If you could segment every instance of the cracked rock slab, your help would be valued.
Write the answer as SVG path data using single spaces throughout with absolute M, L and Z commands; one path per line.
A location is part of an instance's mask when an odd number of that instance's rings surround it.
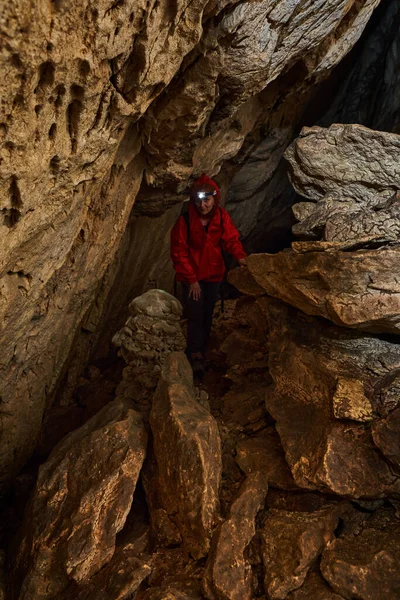
M 82 586 L 113 557 L 116 535 L 123 527 L 131 506 L 136 483 L 146 454 L 147 434 L 141 416 L 130 408 L 130 404 L 117 400 L 108 405 L 79 429 L 67 435 L 53 451 L 44 465 L 40 468 L 38 478 L 21 531 L 21 540 L 15 567 L 14 578 L 15 584 L 22 583 L 19 600 L 56 600 L 72 581 Z
M 196 559 L 207 554 L 214 525 L 219 512 L 219 490 L 222 468 L 221 447 L 217 424 L 209 412 L 198 403 L 195 392 L 191 367 L 184 354 L 176 352 L 169 355 L 165 361 L 160 380 L 154 397 L 150 418 L 158 474 L 156 484 L 159 503 L 179 529 L 185 547 Z
M 311 512 L 293 512 L 271 509 L 266 513 L 264 526 L 261 532 L 263 561 L 265 573 L 264 582 L 265 591 L 271 599 L 284 600 L 291 591 L 300 587 L 303 583 L 310 568 L 325 547 L 334 538 L 334 531 L 337 525 L 341 509 L 340 505 L 333 505 Z
M 255 472 L 250 474 L 242 485 L 236 498 L 232 504 L 229 515 L 216 531 L 213 537 L 209 556 L 207 562 L 203 584 L 206 595 L 209 600 L 249 600 L 253 599 L 252 588 L 252 572 L 250 564 L 245 555 L 245 551 L 255 534 L 255 519 L 258 511 L 262 508 L 268 489 L 268 484 L 264 472 Z
M 304 254 L 286 251 L 274 255 L 266 254 L 255 254 L 248 257 L 247 261 L 249 270 L 256 281 L 270 295 L 276 297 L 310 315 L 322 316 L 338 325 L 378 333 L 400 333 L 400 246 L 396 248 L 342 252 L 308 252 Z

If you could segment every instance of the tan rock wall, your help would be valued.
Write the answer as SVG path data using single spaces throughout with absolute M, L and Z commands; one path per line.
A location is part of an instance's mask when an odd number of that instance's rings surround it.
M 1 412 L 3 433 L 0 448 L 0 467 L 4 483 L 22 466 L 35 444 L 46 404 L 50 404 L 79 338 L 96 333 L 118 268 L 114 261 L 145 171 L 145 182 L 138 197 L 137 214 L 160 214 L 182 198 L 177 194 L 186 186 L 190 177 L 204 169 L 215 175 L 227 159 L 236 155 L 245 138 L 263 116 L 264 106 L 258 95 L 276 78 L 301 62 L 300 80 L 323 77 L 355 43 L 379 0 L 319 0 L 306 8 L 282 1 L 240 2 L 166 2 L 122 0 L 29 2 L 22 0 L 4 5 L 0 19 L 1 104 L 0 119 L 0 176 L 2 184 L 0 199 L 0 242 Z M 67 376 L 66 383 L 71 389 L 92 341 L 90 337 Z M 134 267 L 130 277 L 138 276 Z

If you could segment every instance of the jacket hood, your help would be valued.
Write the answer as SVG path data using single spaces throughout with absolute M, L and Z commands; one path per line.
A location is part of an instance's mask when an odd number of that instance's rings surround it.
M 207 189 L 211 191 L 211 189 L 216 191 L 215 200 L 215 205 L 219 206 L 220 200 L 220 190 L 218 186 L 215 181 L 203 173 L 199 178 L 195 181 L 190 190 L 190 198 L 193 203 L 195 194 L 199 191 L 203 190 L 203 189 L 207 191 Z

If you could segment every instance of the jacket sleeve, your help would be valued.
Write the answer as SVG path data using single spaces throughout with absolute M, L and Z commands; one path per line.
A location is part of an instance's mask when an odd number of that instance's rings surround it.
M 230 254 L 237 260 L 244 258 L 247 256 L 240 241 L 240 235 L 238 231 L 233 223 L 231 218 L 225 209 L 220 209 L 222 212 L 223 231 L 222 236 L 223 245 Z
M 170 254 L 176 274 L 185 281 L 190 284 L 197 282 L 197 277 L 189 261 L 189 250 L 187 240 L 187 227 L 182 215 L 172 229 L 171 234 Z

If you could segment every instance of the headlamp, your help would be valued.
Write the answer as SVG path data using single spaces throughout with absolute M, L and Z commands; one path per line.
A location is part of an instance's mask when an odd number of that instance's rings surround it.
M 199 202 L 206 199 L 208 195 L 209 196 L 213 196 L 216 195 L 216 191 L 215 190 L 213 191 L 201 191 L 197 192 L 196 197 L 197 195 L 196 201 Z

